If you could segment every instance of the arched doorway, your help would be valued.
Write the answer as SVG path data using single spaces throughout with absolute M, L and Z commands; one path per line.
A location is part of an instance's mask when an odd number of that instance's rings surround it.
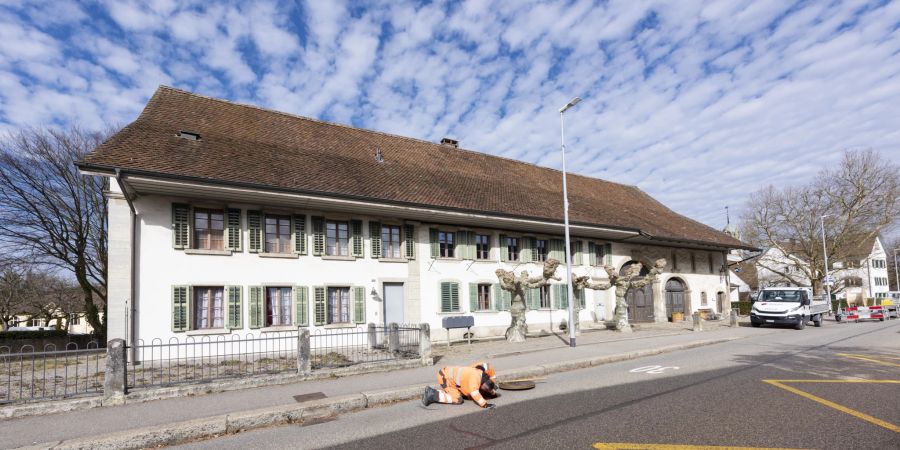
M 653 302 L 652 283 L 648 283 L 643 288 L 635 289 L 630 289 L 626 292 L 625 299 L 628 306 L 628 317 L 631 322 L 653 322 L 654 311 Z M 631 265 L 638 261 L 630 261 L 620 268 L 620 275 L 624 275 Z M 640 276 L 644 276 L 650 273 L 646 265 L 642 265 Z
M 685 285 L 679 278 L 672 278 L 667 281 L 665 288 L 666 307 L 667 315 L 671 320 L 673 312 L 685 313 L 684 303 Z
M 724 291 L 720 291 L 716 293 L 717 297 L 717 301 L 720 314 L 730 313 L 730 304 Z

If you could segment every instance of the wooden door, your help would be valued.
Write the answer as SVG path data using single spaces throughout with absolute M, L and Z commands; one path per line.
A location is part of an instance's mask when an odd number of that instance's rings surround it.
M 630 322 L 653 322 L 654 317 L 653 294 L 652 283 L 649 283 L 642 288 L 638 289 L 629 289 L 626 293 L 625 299 L 628 306 L 628 314 Z M 623 266 L 620 272 L 622 275 L 635 261 L 630 261 Z M 645 266 L 643 266 L 639 276 L 643 276 L 649 274 L 649 269 Z
M 684 313 L 684 293 L 685 289 L 682 281 L 676 278 L 674 278 L 667 281 L 666 286 L 666 309 L 668 318 L 671 319 L 673 312 L 679 312 Z

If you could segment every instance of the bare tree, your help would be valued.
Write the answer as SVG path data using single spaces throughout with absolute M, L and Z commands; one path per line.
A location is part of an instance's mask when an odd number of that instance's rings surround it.
M 51 327 L 51 322 L 56 321 L 54 326 L 57 330 L 62 329 L 68 330 L 68 320 L 71 315 L 82 311 L 84 306 L 80 287 L 72 281 L 56 274 L 48 273 L 32 273 L 27 276 L 25 283 L 25 311 L 30 317 L 43 319 L 47 327 Z
M 31 258 L 34 263 L 60 268 L 71 272 L 80 289 L 86 319 L 101 337 L 105 338 L 105 323 L 101 322 L 101 312 L 106 306 L 107 266 L 107 239 L 106 228 L 107 208 L 103 193 L 107 181 L 99 177 L 85 177 L 79 173 L 73 164 L 102 142 L 109 133 L 94 133 L 75 128 L 66 130 L 44 129 L 29 129 L 8 136 L 0 142 L 0 250 L 23 257 Z
M 825 275 L 820 216 L 825 215 L 826 245 L 830 262 L 853 258 L 861 243 L 896 227 L 900 206 L 900 168 L 874 151 L 846 151 L 840 164 L 837 168 L 821 170 L 813 182 L 806 185 L 780 188 L 769 186 L 751 195 L 742 222 L 743 237 L 758 247 L 776 249 L 783 254 L 782 265 L 763 259 L 757 264 L 794 284 L 802 284 L 811 279 L 815 293 L 821 291 Z
M 12 320 L 18 315 L 25 312 L 27 291 L 26 280 L 27 274 L 26 270 L 23 266 L 13 263 L 3 263 L 2 271 L 0 274 L 0 327 L 2 327 L 2 331 L 7 331 Z
M 887 265 L 890 290 L 900 290 L 897 283 L 897 276 L 898 272 L 897 267 L 897 263 L 900 258 L 900 236 L 898 236 L 884 242 L 887 259 Z M 895 250 L 897 250 L 896 259 L 895 258 Z

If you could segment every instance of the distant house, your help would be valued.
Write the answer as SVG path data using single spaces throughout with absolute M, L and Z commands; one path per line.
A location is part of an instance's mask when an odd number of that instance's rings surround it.
M 636 187 L 575 175 L 568 176 L 573 250 L 567 256 L 563 239 L 562 180 L 560 171 L 460 148 L 452 138 L 436 143 L 335 124 L 206 97 L 163 86 L 152 97 L 139 117 L 77 164 L 83 173 L 109 177 L 109 232 L 108 336 L 133 342 L 196 336 L 225 338 L 287 330 L 353 327 L 367 323 L 426 323 L 439 330 L 443 316 L 473 315 L 476 336 L 502 335 L 510 323 L 509 294 L 498 288 L 496 269 L 538 272 L 546 258 L 572 259 L 575 274 L 605 279 L 607 263 L 620 271 L 636 261 L 648 266 L 661 257 L 670 263 L 654 283 L 628 293 L 629 319 L 635 322 L 668 321 L 673 312 L 728 309 L 725 256 L 733 248 L 753 248 L 735 238 L 673 212 Z M 570 301 L 576 303 L 579 321 L 588 323 L 613 317 L 614 291 L 579 291 L 569 300 L 564 282 L 526 292 L 527 320 L 532 331 L 560 326 Z M 564 265 L 555 274 L 565 278 Z

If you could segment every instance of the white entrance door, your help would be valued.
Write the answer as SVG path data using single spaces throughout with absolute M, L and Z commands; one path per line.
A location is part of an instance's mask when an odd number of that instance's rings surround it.
M 392 323 L 404 324 L 404 288 L 403 283 L 384 283 L 384 310 L 385 325 Z

